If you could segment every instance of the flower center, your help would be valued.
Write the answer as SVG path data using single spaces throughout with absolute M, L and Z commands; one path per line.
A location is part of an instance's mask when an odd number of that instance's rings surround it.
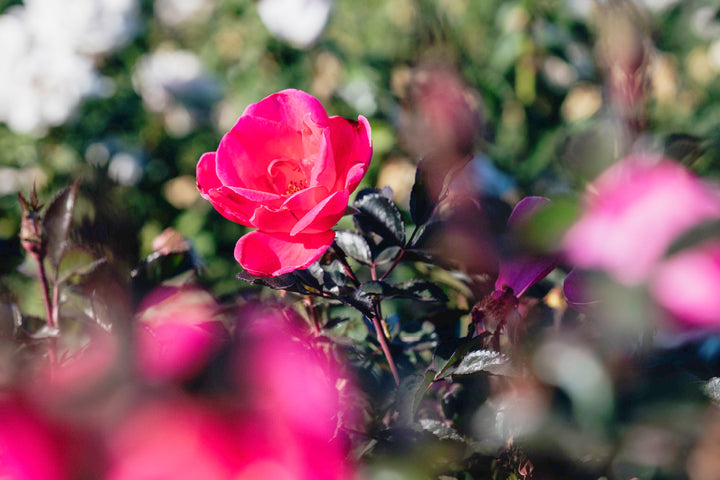
M 302 190 L 308 188 L 308 181 L 300 163 L 291 159 L 276 159 L 269 164 L 268 169 L 269 180 L 274 191 L 282 195 L 290 195 Z
M 302 179 L 303 180 L 291 180 L 284 195 L 290 195 L 307 188 L 308 184 L 306 180 Z

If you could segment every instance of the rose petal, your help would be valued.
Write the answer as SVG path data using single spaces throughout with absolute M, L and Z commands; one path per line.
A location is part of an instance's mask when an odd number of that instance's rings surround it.
M 216 152 L 210 152 L 203 154 L 198 162 L 196 169 L 197 187 L 200 192 L 202 197 L 209 200 L 208 193 L 207 195 L 208 190 L 221 187 L 222 183 L 218 177 L 216 171 Z
M 337 175 L 334 191 L 344 189 L 351 193 L 355 190 L 366 172 L 372 156 L 372 142 L 369 123 L 365 117 L 359 116 L 357 122 L 336 116 L 329 118 L 330 125 L 331 141 Z
M 594 182 L 592 193 L 588 194 L 586 211 L 580 219 L 567 233 L 564 240 L 564 247 L 570 260 L 577 266 L 589 269 L 598 268 L 606 271 L 617 280 L 627 285 L 635 285 L 645 280 L 672 241 L 685 230 L 706 220 L 720 217 L 720 197 L 681 165 L 667 159 L 645 155 L 637 155 L 626 158 L 610 168 Z
M 324 187 L 319 186 L 302 190 L 285 199 L 283 203 L 279 205 L 275 205 L 259 204 L 253 215 L 250 219 L 251 226 L 268 233 L 279 232 L 289 233 L 299 221 L 311 210 L 328 197 L 328 190 Z M 329 230 L 333 225 L 322 230 Z
M 345 191 L 335 193 L 318 204 L 296 223 L 290 232 L 291 237 L 301 233 L 308 234 L 318 233 L 326 231 L 332 228 L 340 219 L 344 215 L 349 199 L 349 194 Z
M 680 252 L 661 264 L 652 277 L 650 289 L 656 301 L 670 312 L 679 320 L 694 326 L 720 328 L 720 261 L 720 242 L 715 242 Z
M 234 222 L 251 227 L 255 226 L 251 219 L 260 205 L 268 205 L 279 204 L 282 200 L 279 195 L 233 187 L 228 187 L 224 186 L 219 188 L 213 189 L 207 192 L 207 198 L 221 215 Z
M 239 239 L 235 248 L 235 258 L 245 270 L 254 275 L 267 276 L 273 277 L 296 270 L 306 268 L 314 262 L 327 250 L 334 240 L 335 232 L 330 230 L 326 232 L 304 235 L 291 236 L 280 234 L 271 234 L 259 231 L 248 233 Z
M 320 137 L 320 141 L 317 153 L 314 156 L 310 176 L 310 186 L 321 185 L 329 189 L 333 189 L 337 176 L 336 159 L 334 155 L 334 151 L 331 142 L 331 134 L 330 129 L 325 129 L 319 133 Z
M 275 185 L 268 171 L 271 162 L 284 158 L 301 166 L 300 159 L 304 158 L 304 149 L 300 133 L 287 125 L 262 118 L 250 116 L 242 116 L 236 124 L 222 139 L 217 151 L 217 175 L 225 186 L 241 187 L 273 193 L 283 194 L 287 191 L 288 185 Z
M 266 119 L 282 123 L 299 132 L 303 132 L 306 128 L 306 122 L 310 121 L 318 125 L 326 126 L 328 122 L 327 114 L 321 103 L 314 97 L 300 90 L 292 89 L 287 89 L 271 95 L 257 103 L 249 105 L 243 114 Z

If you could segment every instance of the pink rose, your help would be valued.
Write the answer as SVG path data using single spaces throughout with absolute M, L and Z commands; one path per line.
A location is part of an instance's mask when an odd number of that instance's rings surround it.
M 564 248 L 568 257 L 577 267 L 603 270 L 625 285 L 636 285 L 646 280 L 673 240 L 689 229 L 705 221 L 720 217 L 720 195 L 681 165 L 665 158 L 642 154 L 627 157 L 614 165 L 596 179 L 585 198 L 585 211 L 577 223 L 570 228 L 564 239 Z
M 230 220 L 257 229 L 240 238 L 235 248 L 235 259 L 252 275 L 275 276 L 307 267 L 319 258 L 333 242 L 335 234 L 331 229 L 345 213 L 349 198 L 366 172 L 372 153 L 369 122 L 360 115 L 357 122 L 335 116 L 329 117 L 317 99 L 299 90 L 284 90 L 248 107 L 233 128 L 222 138 L 217 151 L 204 154 L 197 164 L 197 184 L 202 196 L 213 204 L 219 213 Z

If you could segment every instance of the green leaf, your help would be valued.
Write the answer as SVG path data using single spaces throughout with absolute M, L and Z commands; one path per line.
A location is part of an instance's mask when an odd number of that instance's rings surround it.
M 57 282 L 61 284 L 66 282 L 70 282 L 76 285 L 82 283 L 84 277 L 94 272 L 100 266 L 106 263 L 107 259 L 104 258 L 96 259 L 89 251 L 82 247 L 77 246 L 67 250 L 63 255 L 59 265 Z
M 437 373 L 434 378 L 434 382 L 447 377 L 454 373 L 459 363 L 471 350 L 482 349 L 484 340 L 489 334 L 489 332 L 467 340 L 454 341 L 439 345 L 435 353 L 432 364 L 434 369 Z
M 390 247 L 383 249 L 377 256 L 374 263 L 377 265 L 382 265 L 390 262 L 396 259 L 398 255 L 400 255 L 402 248 L 398 246 L 390 246 Z
M 395 295 L 400 297 L 413 299 L 418 301 L 427 302 L 435 302 L 444 303 L 448 301 L 447 296 L 442 289 L 435 284 L 424 280 L 414 279 L 394 285 Z
M 389 199 L 376 190 L 367 189 L 359 192 L 353 205 L 361 212 L 353 218 L 361 231 L 375 233 L 390 242 L 399 245 L 403 245 L 405 241 L 405 227 L 400 212 L 395 204 Z
M 385 282 L 377 281 L 370 281 L 362 284 L 360 288 L 363 292 L 369 295 L 381 296 L 387 297 L 392 296 L 395 290 L 392 286 Z
M 510 360 L 507 356 L 492 350 L 473 350 L 466 354 L 454 370 L 453 375 L 467 375 L 485 371 L 492 374 L 501 375 L 509 375 L 511 372 Z
M 298 291 L 299 286 L 297 279 L 293 273 L 289 273 L 274 277 L 268 277 L 256 276 L 242 269 L 241 272 L 237 274 L 237 278 L 253 284 L 263 285 L 278 290 Z
M 354 232 L 347 230 L 338 230 L 336 233 L 335 241 L 338 247 L 348 256 L 359 262 L 367 264 L 371 262 L 372 256 L 370 247 L 364 237 Z
M 76 181 L 72 186 L 64 189 L 55 196 L 46 209 L 43 219 L 43 239 L 47 253 L 47 257 L 56 271 L 68 244 L 68 237 L 78 191 L 79 181 Z
M 441 421 L 432 419 L 420 419 L 419 424 L 422 429 L 432 434 L 441 440 L 450 440 L 458 442 L 464 442 L 463 437 L 454 429 Z
M 396 407 L 399 415 L 398 422 L 399 425 L 408 425 L 412 424 L 421 400 L 433 380 L 433 375 L 427 372 L 423 375 L 414 375 L 403 378 L 397 390 L 396 397 Z
M 331 264 L 323 268 L 324 272 L 326 273 L 325 278 L 324 287 L 329 290 L 333 288 L 343 288 L 347 286 L 348 280 L 348 276 L 342 264 L 338 260 L 334 260 Z

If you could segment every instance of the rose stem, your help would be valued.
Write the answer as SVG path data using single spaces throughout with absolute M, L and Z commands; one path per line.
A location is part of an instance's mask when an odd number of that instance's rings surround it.
M 333 245 L 333 250 L 336 256 L 342 265 L 346 273 L 352 282 L 357 286 L 360 284 L 358 280 L 347 261 L 347 259 L 343 251 L 335 245 Z
M 305 304 L 307 309 L 310 317 L 311 317 L 314 331 L 316 336 L 321 334 L 321 329 L 318 318 L 311 299 L 306 297 Z
M 376 310 L 377 314 L 372 318 L 377 337 L 390 368 L 395 381 L 396 385 L 400 385 L 400 381 L 398 372 L 390 351 L 381 322 L 379 307 Z
M 56 322 L 54 320 L 53 311 L 49 293 L 47 278 L 42 257 L 36 257 L 39 273 L 40 281 L 42 288 L 45 306 L 47 323 L 49 327 L 57 328 Z

